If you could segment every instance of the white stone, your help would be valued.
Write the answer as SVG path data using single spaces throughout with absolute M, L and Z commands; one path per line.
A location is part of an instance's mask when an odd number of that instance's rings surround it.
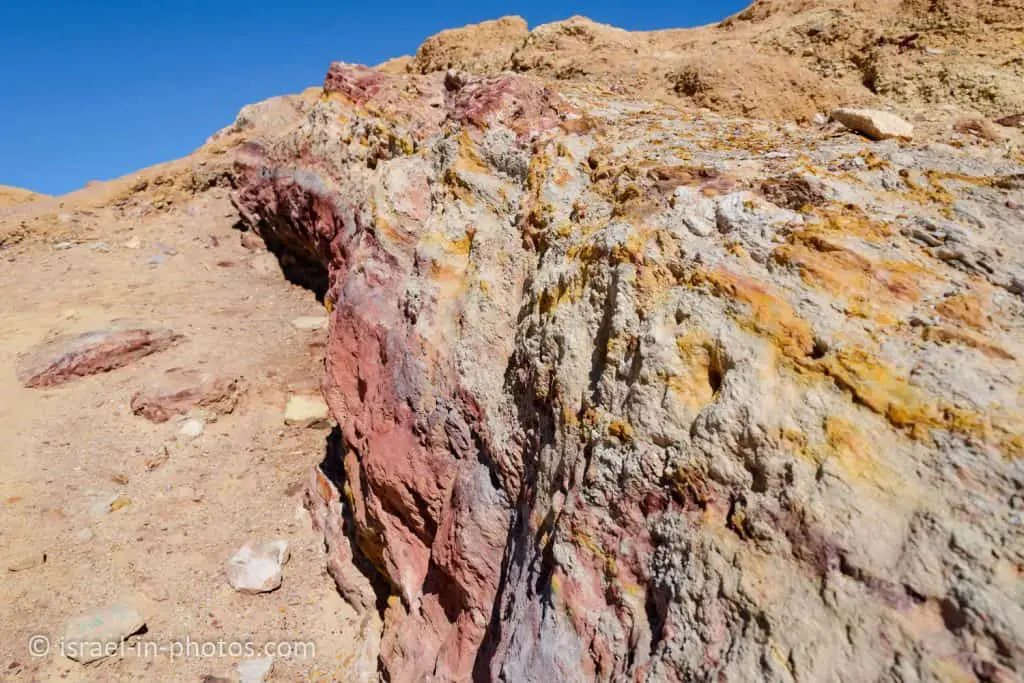
M 326 329 L 328 324 L 328 320 L 326 316 L 303 316 L 291 320 L 291 325 L 297 329 L 302 330 L 319 330 Z
M 255 594 L 273 591 L 282 584 L 282 567 L 290 557 L 287 540 L 276 540 L 257 546 L 251 543 L 247 543 L 228 559 L 226 566 L 227 579 L 230 585 L 239 592 Z
M 65 623 L 62 630 L 62 653 L 70 659 L 85 664 L 114 655 L 118 653 L 118 644 L 145 626 L 144 616 L 136 609 L 124 604 L 116 604 L 111 606 L 91 610 Z
M 830 113 L 831 118 L 839 123 L 872 139 L 879 140 L 890 138 L 902 138 L 909 139 L 913 137 L 914 131 L 913 125 L 896 115 L 885 111 L 866 109 L 838 108 Z
M 321 396 L 294 395 L 289 398 L 284 411 L 284 421 L 286 425 L 294 425 L 310 427 L 326 426 L 329 415 L 329 408 Z
M 236 669 L 238 673 L 240 683 L 263 683 L 273 668 L 274 658 L 270 656 L 259 658 L 240 661 L 236 663 Z
M 205 427 L 203 421 L 196 419 L 189 419 L 183 423 L 179 430 L 179 434 L 187 440 L 191 440 L 197 438 L 203 434 Z

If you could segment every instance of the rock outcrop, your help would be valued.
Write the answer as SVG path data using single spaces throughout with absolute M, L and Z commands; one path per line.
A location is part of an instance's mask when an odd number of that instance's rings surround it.
M 307 504 L 327 543 L 329 569 L 349 603 L 384 616 L 379 665 L 388 680 L 1010 680 L 1024 672 L 1021 514 L 1024 356 L 1024 164 L 1012 147 L 963 147 L 891 140 L 879 143 L 829 129 L 720 117 L 568 80 L 554 83 L 531 74 L 471 74 L 436 56 L 415 74 L 332 64 L 320 98 L 278 129 L 250 137 L 237 154 L 234 199 L 245 223 L 303 273 L 321 273 L 331 317 L 322 390 L 340 429 L 307 491 Z

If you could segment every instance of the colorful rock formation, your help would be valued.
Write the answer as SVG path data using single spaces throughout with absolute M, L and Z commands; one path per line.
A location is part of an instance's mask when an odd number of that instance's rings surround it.
M 234 199 L 246 225 L 310 282 L 319 282 L 331 317 L 323 392 L 340 429 L 307 492 L 307 504 L 326 539 L 329 572 L 352 605 L 384 616 L 378 663 L 388 680 L 1011 680 L 1024 670 L 1022 501 L 1024 440 L 1024 212 L 1024 159 L 1012 144 L 934 144 L 934 129 L 876 143 L 834 127 L 724 117 L 649 99 L 612 78 L 549 74 L 563 47 L 597 30 L 582 19 L 535 30 L 511 19 L 480 28 L 492 41 L 524 41 L 519 49 L 473 50 L 471 28 L 429 40 L 414 59 L 371 68 L 335 63 L 316 102 L 247 137 L 236 156 Z M 760 4 L 714 31 L 757 20 L 778 32 L 776 5 Z M 639 38 L 609 29 L 600 40 L 625 43 Z M 931 11 L 913 6 L 908 16 L 923 26 Z M 528 75 L 497 73 L 507 61 Z M 838 103 L 831 89 L 814 108 Z M 993 9 L 992 22 L 1013 21 Z

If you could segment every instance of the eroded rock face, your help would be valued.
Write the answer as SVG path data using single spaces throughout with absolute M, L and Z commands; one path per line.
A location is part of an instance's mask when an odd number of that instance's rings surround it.
M 341 432 L 307 492 L 307 503 L 327 541 L 329 570 L 352 605 L 384 616 L 379 665 L 391 680 L 879 680 L 931 680 L 950 675 L 1011 679 L 1024 666 L 1020 518 L 1024 424 L 1021 402 L 1024 307 L 1019 256 L 1024 245 L 1018 158 L 864 139 L 747 120 L 721 119 L 565 85 L 558 91 L 524 76 L 396 75 L 335 63 L 321 99 L 289 128 L 249 143 L 236 168 L 236 203 L 249 226 L 296 258 L 328 269 L 331 318 L 323 391 Z

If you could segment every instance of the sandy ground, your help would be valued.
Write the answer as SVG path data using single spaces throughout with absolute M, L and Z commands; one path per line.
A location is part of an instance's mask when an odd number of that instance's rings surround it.
M 111 207 L 72 214 L 61 239 L 30 239 L 0 251 L 0 545 L 0 681 L 109 681 L 118 680 L 200 681 L 209 676 L 235 679 L 236 643 L 281 643 L 270 680 L 347 680 L 345 673 L 360 625 L 324 571 L 322 545 L 300 503 L 306 478 L 323 455 L 327 430 L 284 426 L 282 412 L 289 392 L 316 392 L 326 331 L 298 331 L 289 322 L 296 317 L 325 314 L 311 292 L 286 282 L 272 254 L 243 247 L 225 190 L 214 189 L 170 210 L 126 219 Z M 121 317 L 169 327 L 188 336 L 185 342 L 120 369 L 47 389 L 24 389 L 15 378 L 19 357 L 53 335 L 99 329 Z M 129 398 L 172 368 L 195 369 L 218 376 L 243 377 L 248 388 L 237 410 L 212 422 L 194 442 L 179 436 L 180 421 L 155 424 L 131 413 Z M 84 666 L 60 655 L 61 624 L 85 611 L 119 602 L 138 605 L 148 627 L 122 655 Z M 256 596 L 237 593 L 226 582 L 223 563 L 246 540 L 288 539 L 293 552 L 280 590 Z M 45 563 L 14 573 L 6 568 L 24 557 L 45 553 Z M 106 503 L 117 496 L 124 507 L 110 511 Z

